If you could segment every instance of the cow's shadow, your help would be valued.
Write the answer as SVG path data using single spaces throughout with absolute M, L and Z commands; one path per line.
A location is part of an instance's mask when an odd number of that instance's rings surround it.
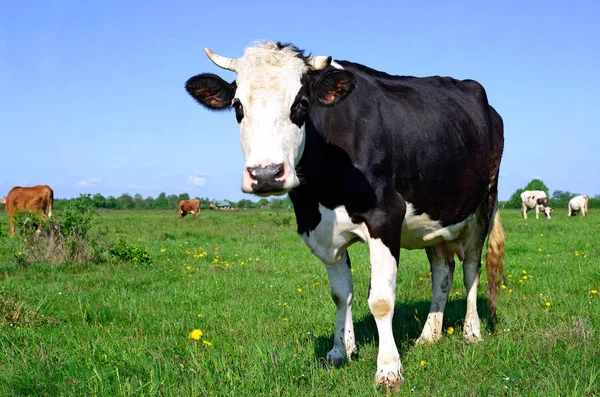
M 408 303 L 396 301 L 393 322 L 393 332 L 395 340 L 401 354 L 413 347 L 416 340 L 420 335 L 430 309 L 431 301 L 425 300 L 421 301 Z M 359 357 L 361 346 L 372 343 L 377 345 L 379 340 L 375 321 L 371 313 L 354 322 L 355 338 Z M 466 308 L 466 298 L 449 301 L 446 306 L 443 323 L 444 333 L 450 326 L 457 330 L 463 327 Z M 334 334 L 316 336 L 314 348 L 316 358 L 325 363 L 324 359 L 332 347 Z M 477 302 L 478 313 L 482 322 L 482 333 L 484 328 L 491 326 L 491 320 L 486 298 L 478 297 Z M 331 321 L 335 324 L 335 305 L 332 304 L 332 312 Z

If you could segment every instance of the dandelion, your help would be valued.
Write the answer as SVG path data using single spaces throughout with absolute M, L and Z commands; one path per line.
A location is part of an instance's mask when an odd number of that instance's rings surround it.
M 19 250 L 18 255 L 22 255 L 22 252 L 20 251 Z
M 456 296 L 460 296 L 460 291 L 456 291 L 455 294 Z
M 27 242 L 28 240 L 26 238 L 22 241 Z
M 203 314 L 198 313 L 197 316 L 199 317 L 203 317 Z
M 288 319 L 289 318 L 285 317 L 281 320 L 284 321 L 288 321 Z
M 166 252 L 166 248 L 164 248 L 159 251 L 162 253 Z
M 522 274 L 526 275 L 524 274 L 527 274 L 527 272 L 528 271 L 524 270 L 523 269 Z
M 297 288 L 297 290 L 300 294 L 302 291 L 302 289 L 301 288 Z
M 540 234 L 540 237 L 544 237 L 544 234 Z
M 514 291 L 511 289 L 510 288 L 508 292 L 511 293 Z
M 589 291 L 592 293 L 590 294 L 594 294 L 594 295 L 598 293 L 598 291 L 594 289 L 594 290 Z
M 452 327 L 448 327 L 447 329 L 447 333 L 450 335 L 452 335 L 454 332 L 454 328 Z
M 576 249 L 575 254 L 575 256 L 579 256 L 580 255 L 578 251 Z
M 551 304 L 550 302 L 546 302 L 545 304 L 548 308 L 549 306 L 550 308 Z
M 523 276 L 523 279 L 526 280 L 528 279 L 528 276 Z
M 587 254 L 584 254 L 583 258 L 585 258 L 583 259 L 587 258 Z
M 542 248 L 538 248 L 538 251 L 541 252 L 542 252 Z
M 203 344 L 209 347 L 213 345 L 213 343 L 209 341 L 205 340 L 203 340 Z
M 320 285 L 320 282 L 315 282 L 315 284 L 316 286 Z
M 419 280 L 422 281 L 425 279 L 422 277 L 420 277 Z
M 199 329 L 195 329 L 189 333 L 188 338 L 195 340 L 199 340 L 202 336 L 203 334 L 201 330 Z
M 501 287 L 502 289 L 506 289 L 507 288 L 506 285 L 502 285 Z
M 424 360 L 421 360 L 420 363 L 421 366 L 424 366 L 428 363 Z
M 257 261 L 261 260 L 257 257 L 257 258 L 254 259 Z

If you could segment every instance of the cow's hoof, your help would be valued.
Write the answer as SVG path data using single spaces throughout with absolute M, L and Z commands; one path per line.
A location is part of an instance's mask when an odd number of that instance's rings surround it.
M 343 351 L 336 347 L 335 347 L 327 354 L 326 358 L 327 362 L 338 368 L 342 366 L 345 361 L 345 355 Z
M 378 386 L 385 389 L 389 391 L 399 391 L 403 385 L 404 381 L 403 373 L 403 369 L 401 365 L 399 367 L 396 365 L 389 365 L 385 366 L 378 370 L 376 377 L 376 382 Z
M 418 345 L 432 344 L 436 342 L 440 339 L 441 339 L 442 335 L 438 333 L 436 334 L 428 334 L 422 333 L 420 337 L 416 340 L 415 344 Z
M 466 320 L 463 329 L 463 336 L 465 340 L 469 343 L 476 343 L 482 341 L 480 328 L 480 324 L 479 317 L 471 320 Z

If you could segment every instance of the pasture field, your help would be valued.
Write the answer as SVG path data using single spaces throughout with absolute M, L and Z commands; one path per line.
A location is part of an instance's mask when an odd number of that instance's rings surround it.
M 377 330 L 366 301 L 369 283 L 368 248 L 359 242 L 350 248 L 355 282 L 354 319 L 359 355 L 337 370 L 324 362 L 335 330 L 335 313 L 325 269 L 297 237 L 292 211 L 249 210 L 236 212 L 202 211 L 199 218 L 178 219 L 176 212 L 129 211 L 100 212 L 99 223 L 113 240 L 118 233 L 130 243 L 145 248 L 153 257 L 153 264 L 111 262 L 84 265 L 14 264 L 14 252 L 8 252 L 8 224 L 5 214 L 0 215 L 0 395 L 201 396 L 368 396 L 381 394 L 375 385 Z M 505 210 L 501 213 L 507 238 L 505 264 L 507 283 L 499 296 L 499 321 L 495 332 L 489 328 L 484 271 L 479 291 L 483 341 L 471 346 L 461 338 L 466 299 L 459 262 L 444 320 L 445 337 L 435 345 L 417 347 L 414 343 L 426 319 L 431 299 L 431 281 L 424 251 L 402 251 L 398 277 L 394 332 L 401 354 L 406 382 L 399 395 L 482 396 L 600 396 L 600 212 L 592 210 L 589 217 L 568 218 L 556 211 L 552 220 L 521 219 L 518 210 Z M 196 340 L 188 337 L 193 330 L 201 330 L 202 336 Z

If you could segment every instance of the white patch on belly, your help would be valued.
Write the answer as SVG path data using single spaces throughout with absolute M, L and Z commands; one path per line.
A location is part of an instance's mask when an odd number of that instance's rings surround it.
M 446 241 L 454 241 L 458 239 L 465 228 L 475 220 L 475 214 L 472 214 L 464 220 L 456 224 L 442 227 L 440 221 L 432 220 L 427 213 L 423 213 L 416 216 L 414 206 L 407 202 L 407 209 L 402 227 L 401 242 L 401 247 L 407 249 L 421 249 L 429 246 L 433 246 Z
M 304 233 L 299 236 L 311 250 L 313 254 L 322 260 L 325 264 L 332 264 L 338 262 L 343 256 L 349 246 L 359 239 L 365 241 L 369 235 L 366 225 L 363 223 L 357 224 L 352 221 L 344 206 L 341 206 L 331 210 L 319 204 L 319 211 L 321 215 L 321 220 L 315 229 L 308 233 Z

